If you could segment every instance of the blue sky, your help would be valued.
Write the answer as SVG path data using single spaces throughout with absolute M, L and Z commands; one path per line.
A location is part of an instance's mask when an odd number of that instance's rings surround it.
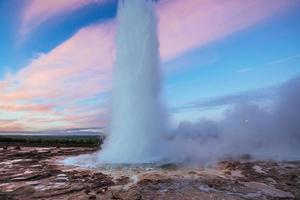
M 29 0 L 22 1 L 4 0 L 0 2 L 0 24 L 1 28 L 0 39 L 0 130 L 38 130 L 106 126 L 108 118 L 108 100 L 110 95 L 111 69 L 114 57 L 114 35 L 117 0 L 88 0 L 84 3 L 76 0 L 71 3 L 67 0 L 58 2 Z M 171 122 L 175 125 L 181 121 L 194 121 L 204 117 L 215 120 L 222 118 L 222 113 L 229 106 L 226 102 L 217 106 L 194 107 L 189 105 L 210 100 L 250 92 L 255 95 L 255 91 L 269 93 L 275 87 L 300 74 L 300 4 L 298 0 L 252 1 L 231 0 L 227 2 L 187 0 L 184 4 L 181 0 L 160 0 L 156 6 L 159 19 L 159 36 L 161 45 L 162 67 L 164 74 L 163 96 L 171 118 Z M 256 103 L 264 103 L 266 99 L 258 99 Z M 218 13 L 213 9 L 217 6 L 221 9 Z

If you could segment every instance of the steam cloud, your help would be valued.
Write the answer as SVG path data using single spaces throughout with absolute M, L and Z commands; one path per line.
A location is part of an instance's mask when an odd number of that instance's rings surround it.
M 178 148 L 181 159 L 187 160 L 193 162 L 195 161 L 204 163 L 213 162 L 231 156 L 239 156 L 244 154 L 248 154 L 260 159 L 291 160 L 300 159 L 300 76 L 290 80 L 277 88 L 272 88 L 278 92 L 274 92 L 272 108 L 268 109 L 257 104 L 249 102 L 249 98 L 242 98 L 238 97 L 232 109 L 228 109 L 225 114 L 225 118 L 218 122 L 202 119 L 196 123 L 192 123 L 187 121 L 180 123 L 174 141 Z M 223 102 L 228 104 L 226 97 Z

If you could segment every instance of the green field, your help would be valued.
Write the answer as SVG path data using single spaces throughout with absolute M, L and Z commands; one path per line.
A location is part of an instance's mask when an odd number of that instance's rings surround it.
M 0 146 L 4 147 L 5 146 L 27 146 L 31 147 L 35 146 L 40 147 L 55 147 L 59 146 L 64 147 L 99 147 L 102 143 L 104 138 L 100 136 L 70 136 L 44 135 L 46 136 L 40 135 L 36 136 L 12 135 L 0 135 Z

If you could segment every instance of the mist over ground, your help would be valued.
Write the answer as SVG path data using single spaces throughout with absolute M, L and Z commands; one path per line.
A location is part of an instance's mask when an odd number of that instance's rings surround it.
M 201 119 L 196 123 L 185 121 L 180 123 L 176 132 L 175 142 L 176 146 L 179 150 L 177 157 L 189 162 L 211 163 L 223 158 L 238 156 L 248 154 L 259 159 L 292 160 L 300 158 L 300 75 L 277 87 L 271 88 L 266 90 L 248 93 L 209 101 L 211 105 L 233 104 L 224 114 L 224 118 L 220 121 L 213 121 L 205 119 Z M 269 106 L 258 104 L 255 100 L 259 102 L 264 99 L 269 100 Z M 206 103 L 202 102 L 202 105 L 207 106 Z M 202 107 L 194 103 L 196 110 L 196 106 Z

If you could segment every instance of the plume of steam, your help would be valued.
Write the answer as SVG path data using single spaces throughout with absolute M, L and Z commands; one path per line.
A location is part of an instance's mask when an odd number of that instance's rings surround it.
M 233 106 L 233 108 L 226 111 L 224 119 L 218 122 L 202 119 L 196 123 L 186 122 L 182 122 L 178 127 L 176 136 L 174 140 L 180 154 L 180 159 L 205 163 L 208 161 L 212 162 L 231 156 L 236 156 L 248 154 L 260 159 L 291 160 L 300 159 L 300 77 L 296 77 L 277 88 L 278 90 L 275 97 L 274 96 L 272 109 L 267 109 L 256 104 L 247 102 L 241 102 Z

